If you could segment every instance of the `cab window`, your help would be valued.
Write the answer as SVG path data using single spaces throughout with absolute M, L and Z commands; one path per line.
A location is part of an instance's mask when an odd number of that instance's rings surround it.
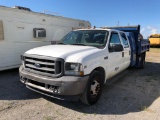
M 123 51 L 123 47 L 121 43 L 121 41 L 119 37 L 119 34 L 116 32 L 111 32 L 111 34 L 108 48 L 109 52 L 118 52 Z
M 110 41 L 110 45 L 115 44 L 121 44 L 118 33 L 116 32 L 112 32 L 111 34 Z

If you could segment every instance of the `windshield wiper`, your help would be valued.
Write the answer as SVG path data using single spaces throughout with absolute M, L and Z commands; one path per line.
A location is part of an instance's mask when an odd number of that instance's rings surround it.
M 95 46 L 100 49 L 104 48 L 104 46 Z
M 74 43 L 76 44 L 70 44 L 73 45 L 77 45 L 84 46 L 88 46 L 84 44 Z
M 65 43 L 59 42 L 61 43 L 57 43 L 57 44 L 61 44 L 66 45 Z

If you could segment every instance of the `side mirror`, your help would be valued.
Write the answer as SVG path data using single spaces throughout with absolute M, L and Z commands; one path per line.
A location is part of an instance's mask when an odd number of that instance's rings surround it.
M 109 46 L 109 52 L 119 52 L 123 51 L 123 46 L 120 44 L 113 44 Z

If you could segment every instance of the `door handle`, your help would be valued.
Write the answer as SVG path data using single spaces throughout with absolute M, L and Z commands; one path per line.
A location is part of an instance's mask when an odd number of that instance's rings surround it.
M 104 58 L 104 59 L 108 59 L 108 56 L 107 56 L 105 57 Z
M 122 52 L 122 57 L 124 57 L 124 52 Z

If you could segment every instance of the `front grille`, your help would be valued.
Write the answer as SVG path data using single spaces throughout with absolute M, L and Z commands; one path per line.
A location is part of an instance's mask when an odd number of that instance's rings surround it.
M 47 76 L 54 77 L 58 77 L 62 76 L 64 67 L 62 66 L 64 66 L 64 62 L 63 59 L 59 58 L 55 58 L 42 56 L 32 55 L 26 55 L 24 56 L 25 70 L 26 70 L 33 73 Z

